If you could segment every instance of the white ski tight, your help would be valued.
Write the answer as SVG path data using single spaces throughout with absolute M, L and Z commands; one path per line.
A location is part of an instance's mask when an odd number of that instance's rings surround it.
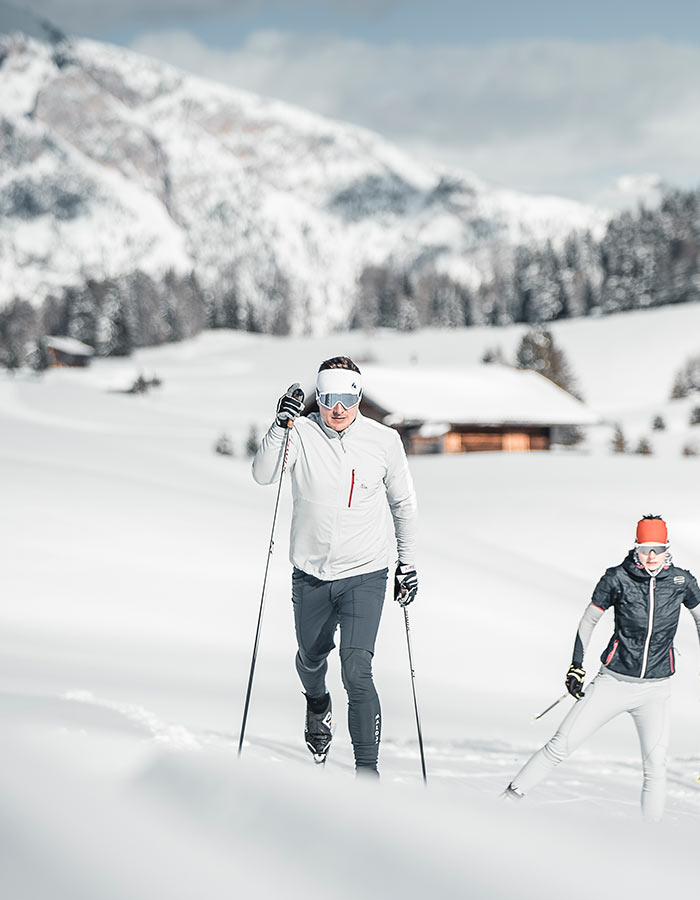
M 515 790 L 526 794 L 541 781 L 588 737 L 619 714 L 627 712 L 633 717 L 640 740 L 644 776 L 641 797 L 642 814 L 647 821 L 661 821 L 665 799 L 666 757 L 669 735 L 670 679 L 629 681 L 619 679 L 603 668 L 586 689 L 584 698 L 576 703 L 564 719 L 553 738 L 531 757 L 511 783 Z

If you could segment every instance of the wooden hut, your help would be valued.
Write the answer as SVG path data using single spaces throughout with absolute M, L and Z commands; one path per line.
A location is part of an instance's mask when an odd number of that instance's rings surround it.
M 390 368 L 376 365 L 363 367 L 363 399 L 360 407 L 363 415 L 398 429 L 408 452 L 413 454 L 474 452 L 483 451 L 517 452 L 549 449 L 556 441 L 560 429 L 590 425 L 598 421 L 598 417 L 581 402 L 536 372 L 492 364 L 478 366 L 447 368 L 417 367 Z M 306 414 L 318 408 L 313 391 L 305 409 Z
M 95 351 L 92 347 L 74 338 L 61 336 L 49 336 L 44 339 L 51 367 L 85 367 L 89 365 Z

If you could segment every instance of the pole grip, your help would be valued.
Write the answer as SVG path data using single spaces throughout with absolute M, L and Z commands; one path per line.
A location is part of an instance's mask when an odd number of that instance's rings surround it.
M 301 388 L 297 383 L 293 388 L 291 392 L 291 396 L 303 402 L 304 400 L 304 392 Z M 291 430 L 294 426 L 294 419 L 287 419 L 287 428 Z

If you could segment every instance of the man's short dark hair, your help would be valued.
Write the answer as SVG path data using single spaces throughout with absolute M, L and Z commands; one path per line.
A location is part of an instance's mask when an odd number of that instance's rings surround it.
M 348 357 L 342 356 L 338 356 L 323 361 L 320 366 L 318 371 L 333 369 L 344 369 L 353 371 L 361 374 L 360 370 L 354 362 Z

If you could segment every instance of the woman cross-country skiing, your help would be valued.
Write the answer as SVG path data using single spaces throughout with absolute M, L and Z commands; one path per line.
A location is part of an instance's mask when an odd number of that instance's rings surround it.
M 534 754 L 507 787 L 504 797 L 520 800 L 588 737 L 619 714 L 627 712 L 633 717 L 640 740 L 643 766 L 642 811 L 645 821 L 661 821 L 665 802 L 666 757 L 669 735 L 670 678 L 675 673 L 675 654 L 673 642 L 677 629 L 681 605 L 685 605 L 693 616 L 700 636 L 700 589 L 694 575 L 673 564 L 668 548 L 667 525 L 660 516 L 644 516 L 637 524 L 635 545 L 621 564 L 608 569 L 598 583 L 578 627 L 571 664 L 566 677 L 566 689 L 577 700 L 550 741 Z M 583 693 L 583 657 L 594 628 L 606 610 L 614 607 L 614 632 L 601 658 L 603 667 Z

